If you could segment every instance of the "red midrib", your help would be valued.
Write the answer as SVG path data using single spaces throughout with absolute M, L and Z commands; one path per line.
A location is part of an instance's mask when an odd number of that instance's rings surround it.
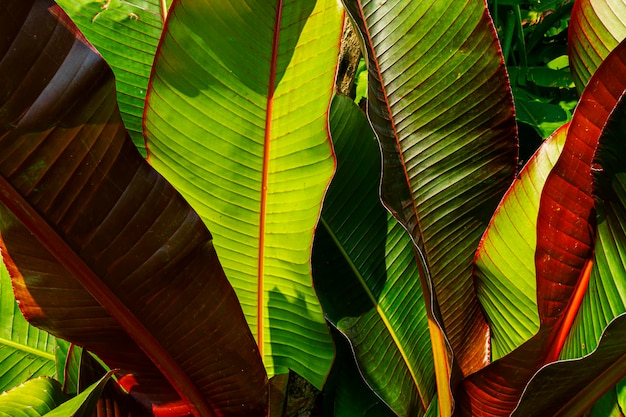
M 4 176 L 0 176 L 0 198 L 9 210 L 13 212 L 22 223 L 43 245 L 77 280 L 83 287 L 106 311 L 137 344 L 166 378 L 184 401 L 188 403 L 195 417 L 207 417 L 215 415 L 196 385 L 192 382 L 186 373 L 164 347 L 111 289 L 104 285 L 101 279 L 33 207 L 13 186 Z
M 260 356 L 264 357 L 263 343 L 264 317 L 264 269 L 265 247 L 267 192 L 268 179 L 269 173 L 270 150 L 273 108 L 276 78 L 276 71 L 278 55 L 278 49 L 282 16 L 283 1 L 279 0 L 277 4 L 270 68 L 266 109 L 266 114 L 264 138 L 264 145 L 260 207 L 259 232 L 258 262 L 257 281 L 257 340 Z

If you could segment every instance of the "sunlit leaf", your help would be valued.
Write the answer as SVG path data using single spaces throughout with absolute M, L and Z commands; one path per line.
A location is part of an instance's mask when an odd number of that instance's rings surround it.
M 263 1 L 181 0 L 173 4 L 164 36 L 157 55 L 149 92 L 145 123 L 150 163 L 176 187 L 197 211 L 214 234 L 214 244 L 228 278 L 235 289 L 270 376 L 292 370 L 321 388 L 331 365 L 333 346 L 312 284 L 310 260 L 314 229 L 318 220 L 323 196 L 334 170 L 334 162 L 327 126 L 327 112 L 333 92 L 335 71 L 342 24 L 341 11 L 336 0 Z

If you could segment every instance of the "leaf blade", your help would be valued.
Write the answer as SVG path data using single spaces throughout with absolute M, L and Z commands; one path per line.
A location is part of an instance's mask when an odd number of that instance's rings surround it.
M 334 169 L 334 162 L 326 125 L 340 36 L 341 14 L 335 1 L 317 1 L 231 2 L 173 3 L 163 43 L 157 54 L 156 67 L 151 84 L 146 115 L 146 130 L 150 162 L 176 186 L 198 211 L 215 235 L 215 245 L 230 281 L 237 292 L 250 327 L 260 347 L 269 374 L 284 373 L 290 368 L 320 388 L 329 370 L 333 352 L 332 343 L 312 285 L 309 265 L 314 228 L 319 216 L 322 198 Z

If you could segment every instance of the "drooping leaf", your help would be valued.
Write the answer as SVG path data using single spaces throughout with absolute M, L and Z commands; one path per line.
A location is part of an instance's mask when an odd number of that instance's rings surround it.
M 58 3 L 76 24 L 83 34 L 98 50 L 111 67 L 115 75 L 118 102 L 123 121 L 134 143 L 142 153 L 145 152 L 142 124 L 145 97 L 154 56 L 162 30 L 165 17 L 161 0 L 108 0 L 104 1 L 82 0 L 59 0 Z
M 189 201 L 215 235 L 215 246 L 227 275 L 237 294 L 270 376 L 292 369 L 321 389 L 333 356 L 332 342 L 311 282 L 310 261 L 313 233 L 320 212 L 322 198 L 335 168 L 326 120 L 334 85 L 334 77 L 342 24 L 341 13 L 336 0 L 261 1 L 181 0 L 173 3 L 162 42 L 158 50 L 149 92 L 145 123 L 149 160 Z
M 582 92 L 593 74 L 607 56 L 626 36 L 626 26 L 622 18 L 626 13 L 626 4 L 622 1 L 592 0 L 577 0 L 574 4 L 569 25 L 568 42 L 570 65 L 574 81 L 578 90 Z
M 386 205 L 409 231 L 423 259 L 425 279 L 432 280 L 436 305 L 427 308 L 440 311 L 444 330 L 458 364 L 464 374 L 470 374 L 488 364 L 488 328 L 477 301 L 472 281 L 472 261 L 481 236 L 494 209 L 511 182 L 516 168 L 517 144 L 512 99 L 494 29 L 483 1 L 404 1 L 390 2 L 345 0 L 345 5 L 359 29 L 364 40 L 369 70 L 368 114 L 383 149 L 383 174 L 382 197 Z M 437 331 L 431 332 L 436 364 L 450 357 L 437 341 Z M 440 412 L 446 415 L 453 405 L 439 393 Z M 438 387 L 445 388 L 449 375 L 440 376 Z M 431 294 L 424 296 L 430 305 Z
M 399 416 L 424 415 L 433 401 L 436 390 L 427 318 L 414 251 L 409 235 L 381 204 L 378 195 L 378 186 L 380 175 L 380 153 L 372 131 L 363 113 L 348 97 L 336 96 L 331 107 L 330 126 L 338 164 L 337 172 L 326 196 L 321 223 L 317 232 L 314 253 L 314 268 L 315 284 L 327 316 L 350 340 L 360 369 L 370 386 Z
M 496 211 L 482 240 L 476 256 L 476 277 L 477 293 L 490 324 L 491 336 L 492 360 L 499 359 L 512 351 L 534 335 L 539 328 L 539 318 L 537 310 L 535 255 L 537 236 L 536 224 L 538 213 L 541 193 L 548 175 L 559 157 L 567 134 L 569 124 L 561 127 L 551 137 L 546 140 L 521 171 Z
M 557 417 L 572 416 L 579 416 L 589 409 L 594 402 L 626 375 L 626 349 L 623 342 L 626 338 L 626 315 L 621 315 L 614 319 L 605 330 L 596 350 L 587 356 L 581 359 L 562 361 L 551 364 L 541 369 L 526 388 L 520 404 L 512 416 L 516 417 L 551 416 Z
M 11 390 L 0 395 L 0 416 L 5 417 L 37 417 L 46 415 L 68 399 L 63 393 L 60 384 L 55 380 L 44 377 L 42 377 L 29 381 Z
M 0 103 L 0 182 L 2 249 L 22 311 L 31 323 L 93 351 L 112 368 L 121 369 L 119 383 L 146 407 L 162 408 L 165 415 L 178 406 L 179 415 L 265 415 L 267 398 L 266 375 L 235 295 L 225 277 L 214 250 L 210 233 L 182 197 L 142 159 L 127 135 L 117 109 L 113 77 L 109 68 L 58 6 L 47 0 L 26 2 L 15 0 L 8 2 L 0 15 L 0 84 L 7 87 Z
M 626 44 L 622 44 L 610 54 L 591 79 L 583 94 L 573 117 L 561 155 L 550 173 L 542 190 L 537 223 L 537 242 L 535 254 L 535 265 L 537 277 L 537 305 L 540 322 L 539 332 L 520 347 L 469 378 L 464 383 L 469 399 L 463 398 L 463 413 L 475 415 L 496 416 L 508 415 L 516 406 L 524 388 L 535 372 L 544 365 L 557 359 L 561 351 L 587 289 L 587 284 L 592 271 L 596 218 L 594 203 L 592 170 L 594 153 L 610 115 L 626 89 L 626 79 L 620 76 L 626 71 Z M 501 374 L 508 377 L 497 379 Z
M 56 375 L 55 358 L 55 338 L 51 335 L 30 325 L 23 317 L 15 300 L 9 275 L 4 265 L 0 265 L 0 392 L 4 391 L 17 386 L 30 379 L 42 376 L 52 376 Z

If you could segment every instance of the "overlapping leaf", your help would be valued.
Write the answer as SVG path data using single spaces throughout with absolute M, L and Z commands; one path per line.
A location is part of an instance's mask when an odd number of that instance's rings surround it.
M 55 362 L 55 338 L 47 333 L 32 326 L 24 319 L 15 300 L 9 276 L 4 265 L 0 265 L 0 392 L 5 391 L 18 385 L 29 379 L 41 376 L 52 376 L 56 375 Z
M 327 113 L 332 94 L 342 21 L 339 6 L 335 0 L 262 1 L 182 0 L 173 3 L 162 42 L 158 51 L 150 87 L 145 121 L 149 161 L 186 197 L 215 235 L 215 246 L 228 277 L 236 291 L 270 376 L 291 369 L 320 388 L 329 370 L 333 354 L 332 342 L 311 282 L 310 261 L 313 233 L 319 215 L 322 199 L 334 169 L 334 161 L 327 129 Z
M 586 290 L 592 263 L 596 217 L 594 209 L 592 175 L 592 165 L 595 150 L 611 113 L 626 89 L 626 80 L 621 76 L 626 70 L 626 44 L 621 44 L 606 60 L 595 73 L 583 94 L 568 131 L 567 138 L 559 159 L 550 173 L 543 188 L 537 220 L 537 242 L 535 256 L 537 279 L 537 305 L 540 321 L 539 332 L 522 346 L 465 381 L 469 401 L 463 405 L 463 412 L 491 416 L 507 415 L 515 408 L 525 386 L 536 371 L 545 364 L 557 359 Z M 504 375 L 505 379 L 495 379 Z
M 334 99 L 331 111 L 330 124 L 338 162 L 338 168 L 325 201 L 321 224 L 317 231 L 314 262 L 315 284 L 327 316 L 350 340 L 360 368 L 368 383 L 399 416 L 424 415 L 432 403 L 436 388 L 427 318 L 415 256 L 410 237 L 397 221 L 387 213 L 378 198 L 378 184 L 380 176 L 380 155 L 373 133 L 360 109 L 349 98 L 339 96 Z
M 517 147 L 512 100 L 495 33 L 483 1 L 402 1 L 390 2 L 345 0 L 345 5 L 359 28 L 367 53 L 369 76 L 368 114 L 383 149 L 383 174 L 382 197 L 388 207 L 410 232 L 423 258 L 425 273 L 433 281 L 437 306 L 443 319 L 442 326 L 464 375 L 473 372 L 488 364 L 488 328 L 477 301 L 472 281 L 472 263 L 478 243 L 493 211 L 512 180 L 516 165 Z
M 626 349 L 623 342 L 626 337 L 626 315 L 621 315 L 614 319 L 604 331 L 595 351 L 581 359 L 562 361 L 549 365 L 541 369 L 529 384 L 525 391 L 519 406 L 511 416 L 518 417 L 551 416 L 558 417 L 583 415 L 597 399 L 626 375 Z
M 492 360 L 498 359 L 518 347 L 536 333 L 539 327 L 539 319 L 537 311 L 535 252 L 537 237 L 537 219 L 541 193 L 548 175 L 559 157 L 565 141 L 569 124 L 560 128 L 546 140 L 521 171 L 504 198 L 493 217 L 483 238 L 476 256 L 476 274 L 477 294 L 489 320 L 491 333 Z
M 2 249 L 22 311 L 30 322 L 93 351 L 111 367 L 122 369 L 119 383 L 146 407 L 167 407 L 163 412 L 207 416 L 215 414 L 264 415 L 266 410 L 266 377 L 252 336 L 249 332 L 237 300 L 220 267 L 207 228 L 179 194 L 143 160 L 128 137 L 118 113 L 113 78 L 109 68 L 58 6 L 47 0 L 7 2 L 0 16 L 0 84 L 6 87 L 0 110 L 0 181 Z
M 577 88 L 582 92 L 592 75 L 607 56 L 626 36 L 626 26 L 622 18 L 626 13 L 626 5 L 623 1 L 601 0 L 577 0 L 572 11 L 569 27 L 568 42 L 570 66 L 573 78 Z
M 130 1 L 118 0 L 95 1 L 87 0 L 61 0 L 57 2 L 72 19 L 86 37 L 98 50 L 111 67 L 115 75 L 118 101 L 122 118 L 135 145 L 144 152 L 144 140 L 142 132 L 142 122 L 144 103 L 154 56 L 162 30 L 165 17 L 163 0 L 134 0 Z

